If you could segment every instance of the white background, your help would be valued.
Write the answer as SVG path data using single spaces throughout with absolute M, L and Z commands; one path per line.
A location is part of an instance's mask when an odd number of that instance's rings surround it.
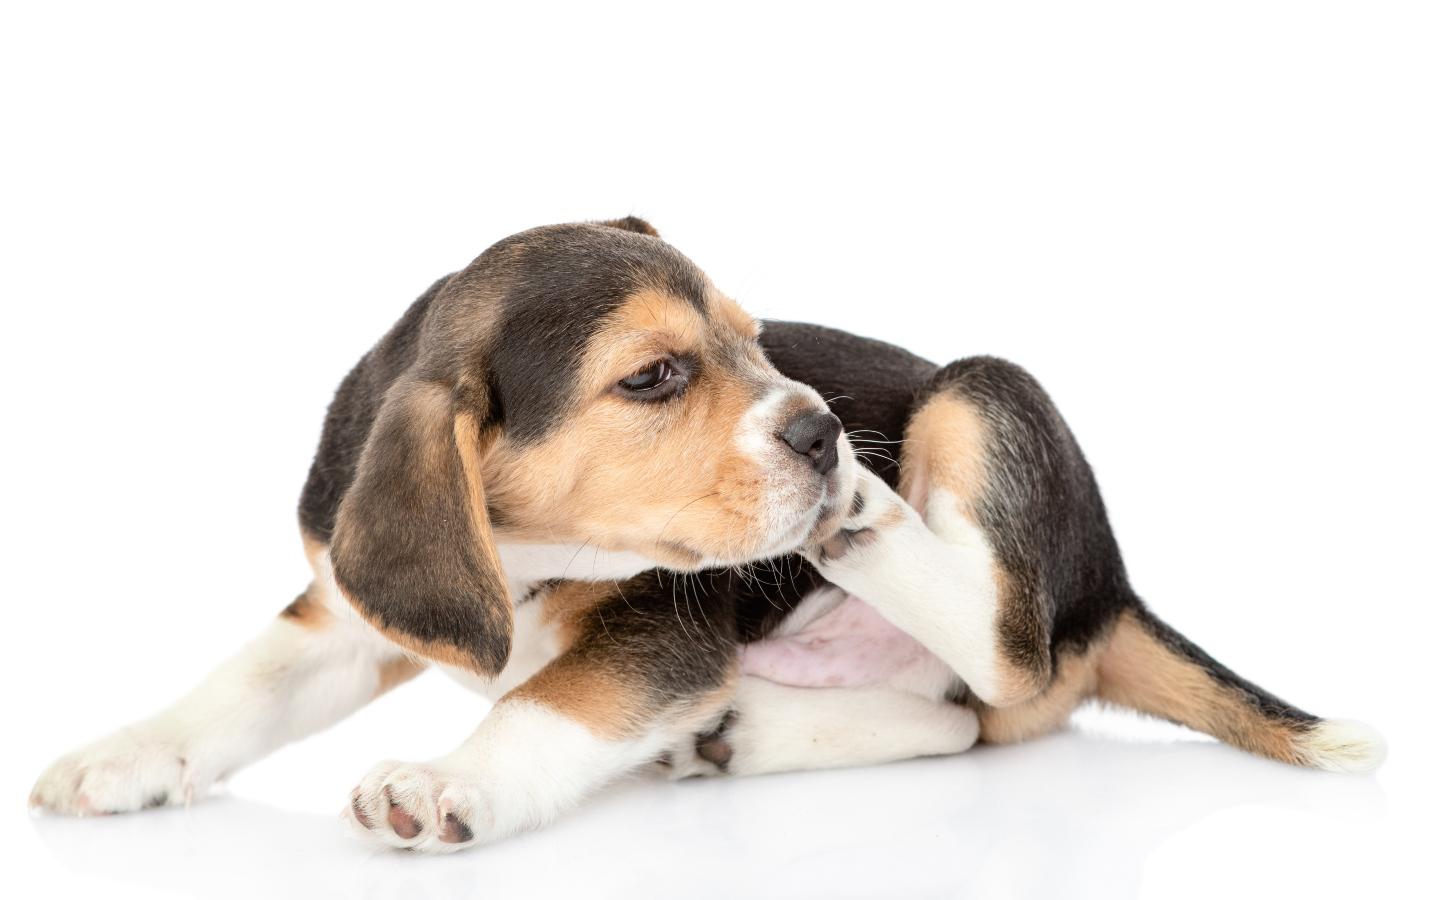
M 0 22 L 3 457 L 4 725 L 0 750 L 0 831 L 7 896 L 451 897 L 472 896 L 1404 896 L 1432 888 L 1436 790 L 1436 304 L 1440 297 L 1440 32 L 1433 3 L 988 4 L 954 10 L 894 3 L 630 8 L 364 6 L 9 3 Z M 308 580 L 293 513 L 327 401 L 342 375 L 423 288 L 507 234 L 536 224 L 641 213 L 755 313 L 827 323 L 904 344 L 936 360 L 991 352 L 1027 365 L 1050 389 L 1096 469 L 1136 586 L 1161 614 L 1238 671 L 1318 714 L 1368 719 L 1391 739 L 1391 761 L 1373 778 L 1287 770 L 1170 727 L 1087 713 L 1073 731 L 1027 745 L 866 770 L 674 785 L 639 781 L 611 791 L 549 831 L 442 861 L 372 850 L 343 836 L 335 818 L 356 778 L 380 757 L 425 758 L 450 749 L 476 722 L 483 704 L 434 674 L 235 778 L 230 797 L 181 810 L 81 822 L 26 817 L 29 785 L 49 759 L 174 697 L 285 605 Z

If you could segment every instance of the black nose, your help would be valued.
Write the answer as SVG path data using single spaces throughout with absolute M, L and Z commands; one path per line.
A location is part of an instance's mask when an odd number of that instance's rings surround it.
M 838 460 L 837 443 L 842 430 L 841 422 L 832 412 L 805 412 L 789 422 L 778 436 L 797 453 L 807 457 L 817 472 L 827 474 L 836 467 Z

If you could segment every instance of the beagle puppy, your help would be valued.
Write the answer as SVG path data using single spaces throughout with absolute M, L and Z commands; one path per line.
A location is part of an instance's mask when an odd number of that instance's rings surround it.
M 617 776 L 653 764 L 676 777 L 855 765 L 963 751 L 977 741 L 1016 742 L 1058 727 L 1079 703 L 1094 697 L 1182 723 L 1261 756 L 1322 769 L 1369 770 L 1383 758 L 1381 738 L 1362 724 L 1315 718 L 1239 677 L 1155 617 L 1130 587 L 1096 484 L 1075 439 L 1041 387 L 1016 365 L 985 357 L 939 366 L 881 342 L 802 323 L 756 322 L 643 220 L 629 219 L 533 229 L 503 240 L 425 292 L 340 383 L 299 506 L 301 533 L 315 579 L 264 632 L 171 708 L 58 760 L 38 779 L 31 804 L 80 816 L 186 803 L 240 767 L 336 721 L 433 664 L 491 695 L 496 705 L 459 749 L 425 763 L 381 762 L 358 782 L 345 815 L 357 832 L 395 847 L 449 852 L 537 828 Z

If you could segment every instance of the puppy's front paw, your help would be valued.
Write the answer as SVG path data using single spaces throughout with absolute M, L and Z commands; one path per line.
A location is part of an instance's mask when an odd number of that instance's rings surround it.
M 134 726 L 60 758 L 41 775 L 30 794 L 30 806 L 80 816 L 127 812 L 155 807 L 189 802 L 196 787 L 185 749 L 179 742 L 151 733 L 143 727 Z
M 345 817 L 363 834 L 394 847 L 432 852 L 453 852 L 501 836 L 493 806 L 487 799 L 484 788 L 478 782 L 440 764 L 419 764 L 388 761 L 375 766 L 353 792 Z

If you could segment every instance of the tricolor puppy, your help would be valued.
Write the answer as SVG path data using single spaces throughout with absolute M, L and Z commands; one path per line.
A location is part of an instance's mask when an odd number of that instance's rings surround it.
M 357 831 L 396 847 L 452 851 L 537 827 L 621 773 L 657 763 L 675 775 L 760 772 L 857 764 L 963 751 L 978 739 L 1011 743 L 1058 727 L 1078 703 L 1095 697 L 1177 721 L 1269 758 L 1328 769 L 1368 770 L 1384 753 L 1378 735 L 1361 725 L 1315 718 L 1238 677 L 1154 617 L 1130 588 L 1094 479 L 1072 435 L 1038 384 L 1014 364 L 978 357 L 939 367 L 895 347 L 816 326 L 754 321 L 641 220 L 531 230 L 497 243 L 465 269 L 434 284 L 341 383 L 299 506 L 300 526 L 315 580 L 260 636 L 171 708 L 59 760 L 38 781 L 31 802 L 62 813 L 113 813 L 187 802 L 243 765 L 336 721 L 434 663 L 498 699 L 472 736 L 452 753 L 425 763 L 381 762 L 358 782 L 346 814 Z

